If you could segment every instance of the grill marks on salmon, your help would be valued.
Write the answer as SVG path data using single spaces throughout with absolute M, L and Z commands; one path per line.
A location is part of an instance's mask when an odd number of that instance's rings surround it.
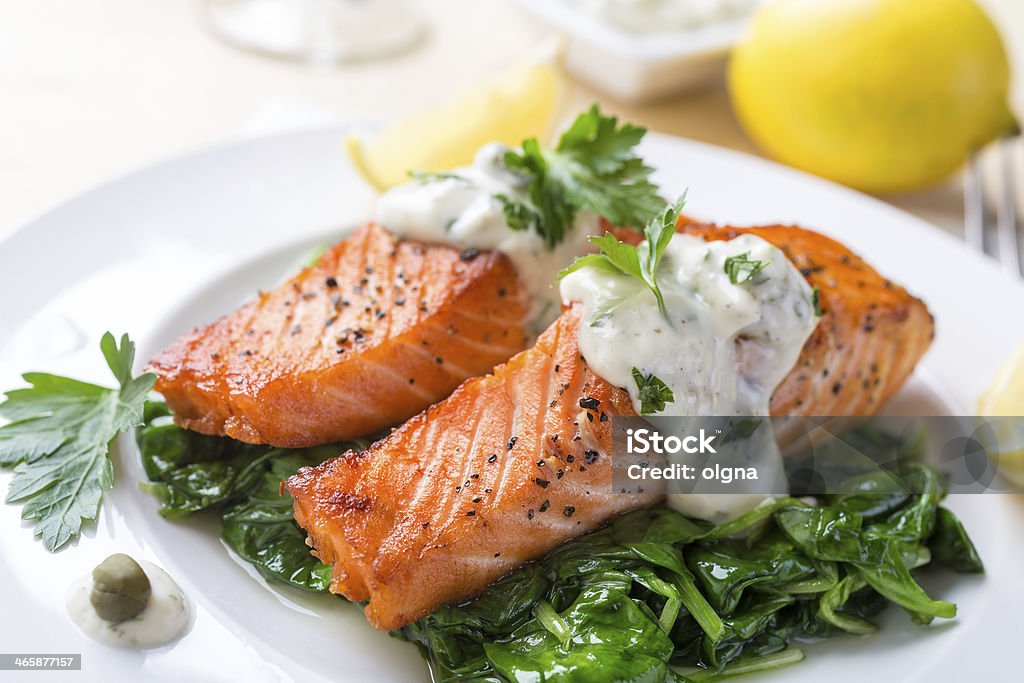
M 580 306 L 572 306 L 529 348 L 486 376 L 468 380 L 446 400 L 428 409 L 364 452 L 350 452 L 297 474 L 283 485 L 294 496 L 295 518 L 309 534 L 317 556 L 333 567 L 332 590 L 356 601 L 369 600 L 365 613 L 375 628 L 392 629 L 413 622 L 442 604 L 475 596 L 493 581 L 526 561 L 539 558 L 569 539 L 598 527 L 620 514 L 658 501 L 652 494 L 613 494 L 610 457 L 610 416 L 635 414 L 627 393 L 593 375 L 580 356 L 577 344 Z M 884 278 L 839 243 L 807 230 L 778 226 L 744 229 L 688 224 L 679 228 L 707 239 L 729 239 L 747 231 L 756 234 L 782 249 L 814 286 L 820 287 L 823 316 L 794 368 L 775 393 L 771 405 L 773 415 L 871 414 L 900 387 L 930 343 L 934 324 L 924 304 Z
M 379 629 L 397 628 L 424 616 L 441 604 L 476 594 L 491 582 L 525 562 L 541 556 L 563 542 L 604 524 L 611 517 L 658 500 L 650 494 L 613 494 L 610 457 L 611 415 L 634 415 L 628 394 L 593 375 L 580 357 L 576 340 L 580 313 L 578 305 L 566 311 L 530 348 L 494 370 L 493 374 L 468 380 L 451 397 L 425 411 L 364 452 L 350 452 L 293 476 L 284 486 L 295 498 L 295 518 L 308 531 L 320 560 L 333 566 L 332 590 L 354 601 L 369 600 L 365 615 Z
M 729 240 L 745 233 L 759 236 L 782 250 L 813 286 L 819 289 L 822 318 L 804 347 L 796 365 L 772 396 L 770 407 L 772 415 L 809 416 L 859 416 L 873 414 L 899 390 L 930 346 L 934 336 L 934 319 L 923 302 L 909 294 L 904 288 L 885 278 L 841 243 L 812 231 L 792 226 L 771 226 L 740 228 L 691 223 L 680 225 L 680 232 L 697 235 L 706 240 Z
M 262 293 L 233 313 L 182 337 L 152 360 L 148 368 L 158 374 L 156 390 L 163 394 L 180 425 L 202 433 L 289 448 L 312 446 L 377 433 L 412 416 L 451 393 L 465 378 L 486 372 L 529 344 L 525 324 L 531 304 L 510 260 L 498 252 L 465 251 L 400 239 L 371 223 L 325 252 L 315 264 L 273 291 Z

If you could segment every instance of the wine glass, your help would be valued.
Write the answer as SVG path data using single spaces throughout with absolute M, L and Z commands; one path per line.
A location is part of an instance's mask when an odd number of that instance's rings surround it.
M 218 37 L 231 45 L 261 54 L 318 64 L 327 64 L 380 59 L 396 55 L 414 46 L 425 35 L 425 24 L 404 0 L 203 0 L 202 9 L 207 26 Z

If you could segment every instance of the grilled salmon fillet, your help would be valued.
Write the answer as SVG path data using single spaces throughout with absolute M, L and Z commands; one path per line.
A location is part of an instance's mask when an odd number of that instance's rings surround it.
M 308 531 L 320 560 L 333 566 L 331 590 L 357 602 L 369 599 L 365 614 L 376 628 L 393 629 L 417 620 L 441 604 L 473 595 L 497 578 L 571 538 L 601 526 L 612 516 L 656 501 L 658 496 L 611 493 L 611 415 L 634 415 L 628 394 L 591 374 L 579 353 L 577 343 L 580 309 L 578 305 L 567 310 L 530 348 L 494 370 L 493 374 L 468 380 L 444 401 L 418 415 L 364 452 L 351 452 L 312 468 L 305 468 L 284 484 L 295 499 L 295 519 Z
M 525 325 L 531 301 L 506 255 L 402 240 L 370 223 L 324 253 L 316 263 L 273 291 L 262 293 L 236 311 L 181 338 L 150 361 L 149 369 L 158 375 L 156 386 L 183 427 L 207 434 L 228 436 L 245 442 L 295 448 L 333 442 L 380 432 L 449 395 L 465 378 L 487 372 L 529 344 Z
M 425 411 L 364 452 L 352 452 L 300 472 L 283 484 L 294 498 L 295 518 L 308 533 L 317 556 L 333 567 L 331 590 L 355 601 L 369 600 L 365 613 L 374 627 L 393 630 L 424 616 L 441 604 L 471 597 L 520 564 L 542 556 L 570 538 L 599 527 L 620 513 L 656 502 L 659 495 L 611 493 L 610 416 L 634 415 L 628 394 L 592 374 L 580 356 L 577 344 L 580 304 L 572 305 L 532 346 L 486 376 L 468 380 L 447 399 Z M 818 415 L 871 413 L 900 386 L 928 346 L 934 330 L 925 305 L 882 277 L 840 244 L 815 233 L 790 226 L 740 229 L 688 224 L 680 229 L 710 239 L 728 239 L 748 230 L 781 248 L 820 291 L 824 315 L 793 370 L 772 397 L 772 414 Z

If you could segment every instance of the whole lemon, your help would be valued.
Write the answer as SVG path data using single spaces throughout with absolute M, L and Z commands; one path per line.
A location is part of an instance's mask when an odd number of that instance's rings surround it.
M 730 92 L 737 115 L 747 132 L 767 153 L 786 163 L 866 191 L 889 192 L 916 189 L 943 179 L 962 165 L 970 152 L 1014 128 L 1015 120 L 1007 104 L 1010 74 L 1006 52 L 997 31 L 984 11 L 971 0 L 776 0 L 767 4 L 753 19 L 749 35 L 734 52 L 729 69 Z

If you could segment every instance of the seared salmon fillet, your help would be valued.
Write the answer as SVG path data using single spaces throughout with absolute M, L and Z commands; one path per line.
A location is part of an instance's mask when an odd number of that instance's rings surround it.
M 729 240 L 745 233 L 759 236 L 783 251 L 806 278 L 811 286 L 819 289 L 822 318 L 801 352 L 797 365 L 773 394 L 770 407 L 773 415 L 808 416 L 860 416 L 873 414 L 899 390 L 930 346 L 934 336 L 934 319 L 923 302 L 909 294 L 904 288 L 883 277 L 862 259 L 838 242 L 813 231 L 791 226 L 770 226 L 742 228 L 683 222 L 678 231 L 699 236 L 706 240 Z
M 451 393 L 465 378 L 487 372 L 529 344 L 525 324 L 531 304 L 510 260 L 502 254 L 401 240 L 379 226 L 368 224 L 325 252 L 316 263 L 273 291 L 263 293 L 231 314 L 188 333 L 151 360 L 148 369 L 158 374 L 157 385 L 181 426 L 207 434 L 228 436 L 243 441 L 291 448 L 312 446 L 376 433 L 406 419 Z
M 366 616 L 377 629 L 396 629 L 423 616 L 442 604 L 471 597 L 516 566 L 542 556 L 568 539 L 599 527 L 623 512 L 657 502 L 659 495 L 611 493 L 610 417 L 635 414 L 627 393 L 594 376 L 580 357 L 577 340 L 581 306 L 575 303 L 528 349 L 484 377 L 470 379 L 445 400 L 422 413 L 364 452 L 352 452 L 300 472 L 283 485 L 294 497 L 295 518 L 308 533 L 319 559 L 333 566 L 332 590 L 354 601 L 368 600 Z M 813 284 L 820 287 L 824 314 L 794 368 L 772 398 L 773 415 L 870 414 L 898 389 L 928 346 L 934 329 L 925 305 L 885 279 L 840 244 L 810 231 L 784 227 L 739 229 L 690 224 L 681 229 L 710 239 L 727 239 L 749 230 L 782 249 Z
M 422 617 L 441 604 L 470 596 L 526 561 L 537 558 L 568 539 L 602 526 L 612 516 L 655 502 L 659 496 L 611 494 L 611 415 L 634 415 L 628 394 L 592 374 L 577 351 L 580 305 L 568 309 L 530 348 L 494 370 L 493 374 L 468 380 L 444 401 L 423 412 L 365 451 L 349 453 L 294 475 L 284 486 L 294 496 L 296 520 L 308 531 L 320 560 L 333 566 L 332 590 L 354 601 L 369 600 L 365 614 L 377 629 L 395 629 Z

